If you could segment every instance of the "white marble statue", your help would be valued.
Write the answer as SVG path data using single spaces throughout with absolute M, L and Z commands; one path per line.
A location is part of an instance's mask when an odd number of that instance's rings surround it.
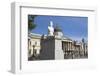
M 48 27 L 48 34 L 49 36 L 53 36 L 54 34 L 54 30 L 53 23 L 54 22 L 50 21 L 50 25 Z

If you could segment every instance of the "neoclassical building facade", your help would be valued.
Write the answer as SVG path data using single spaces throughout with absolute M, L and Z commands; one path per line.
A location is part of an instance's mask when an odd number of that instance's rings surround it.
M 53 22 L 50 22 L 50 25 L 48 27 L 48 33 L 47 35 L 43 35 L 32 33 L 28 33 L 28 60 L 51 60 L 55 59 L 53 60 L 58 59 L 73 59 L 84 58 L 88 58 L 88 46 L 84 39 L 81 40 L 83 41 L 78 42 L 80 41 L 76 41 L 69 38 L 63 35 L 62 29 L 59 26 L 53 27 Z

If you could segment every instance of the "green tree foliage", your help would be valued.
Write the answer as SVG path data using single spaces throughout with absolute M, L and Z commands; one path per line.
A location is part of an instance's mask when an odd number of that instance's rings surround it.
M 34 18 L 37 16 L 35 15 L 28 15 L 28 29 L 30 32 L 33 28 L 34 30 L 36 26 L 36 24 L 34 24 Z

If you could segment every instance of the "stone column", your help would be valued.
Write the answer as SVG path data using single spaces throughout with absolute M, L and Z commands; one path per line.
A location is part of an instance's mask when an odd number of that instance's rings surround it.
M 71 49 L 71 41 L 70 43 L 70 51 Z
M 69 50 L 69 41 L 68 43 L 68 52 Z
M 69 50 L 71 50 L 71 43 L 69 41 Z
M 69 51 L 71 47 L 70 45 L 70 41 L 69 43 Z
M 72 49 L 72 41 L 71 43 L 71 51 Z
M 67 43 L 67 52 L 68 50 L 68 41 Z

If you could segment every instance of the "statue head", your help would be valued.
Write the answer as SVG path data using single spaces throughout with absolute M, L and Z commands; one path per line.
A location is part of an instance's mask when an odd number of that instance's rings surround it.
M 53 21 L 50 21 L 50 26 L 53 27 Z

